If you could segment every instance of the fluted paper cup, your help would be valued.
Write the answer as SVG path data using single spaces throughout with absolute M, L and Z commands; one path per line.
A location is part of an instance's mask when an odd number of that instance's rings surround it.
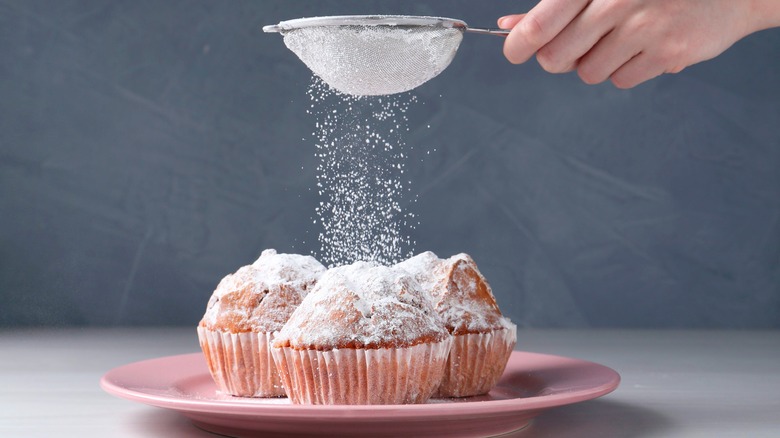
M 437 343 L 421 344 L 406 348 L 354 349 L 347 348 L 328 350 L 300 350 L 289 347 L 272 348 L 275 361 L 289 398 L 294 404 L 362 405 L 379 404 L 402 404 L 425 403 L 430 397 L 441 381 L 450 347 L 451 337 Z
M 513 323 L 511 328 L 495 330 L 491 332 L 480 334 L 466 334 L 453 336 L 453 341 L 441 383 L 433 397 L 464 397 L 484 394 L 490 391 L 496 384 L 503 373 L 511 353 L 516 343 L 516 327 Z
M 220 391 L 227 394 L 244 397 L 273 397 L 284 396 L 285 392 L 272 357 L 270 343 L 273 337 L 273 333 L 234 333 L 209 330 L 199 326 L 197 330 L 200 343 L 210 372 Z

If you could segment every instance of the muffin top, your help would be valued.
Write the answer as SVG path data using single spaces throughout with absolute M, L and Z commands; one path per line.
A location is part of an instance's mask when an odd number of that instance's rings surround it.
M 440 259 L 432 252 L 428 251 L 417 255 L 394 266 L 411 274 L 418 282 L 424 291 L 430 294 L 431 302 L 442 319 L 447 330 L 454 335 L 484 333 L 499 329 L 511 327 L 511 322 L 501 314 L 488 282 L 479 271 L 475 263 L 470 256 L 464 253 L 453 256 L 448 259 Z
M 307 293 L 314 285 L 321 274 L 325 271 L 325 267 L 312 257 L 292 254 L 278 254 L 274 249 L 268 249 L 251 265 L 241 267 L 238 271 L 223 278 L 210 298 L 205 315 L 199 325 L 211 330 L 228 331 L 232 333 L 251 332 L 270 332 L 280 330 L 296 307 L 302 302 Z
M 301 349 L 327 350 L 345 348 L 400 348 L 441 341 L 449 336 L 438 315 L 414 278 L 404 271 L 367 262 L 357 262 L 353 264 L 330 269 L 321 276 L 317 283 L 301 304 L 293 313 L 284 327 L 275 337 L 274 346 Z

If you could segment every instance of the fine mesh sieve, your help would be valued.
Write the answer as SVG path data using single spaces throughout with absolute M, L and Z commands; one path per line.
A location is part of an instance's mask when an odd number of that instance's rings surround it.
M 266 32 L 279 32 L 283 35 L 285 45 L 291 50 L 319 77 L 333 88 L 344 93 L 358 96 L 395 94 L 413 89 L 435 77 L 447 67 L 455 55 L 465 31 L 505 36 L 510 31 L 470 28 L 461 20 L 437 17 L 384 15 L 364 15 L 360 16 L 338 16 L 303 18 L 286 21 L 262 28 Z

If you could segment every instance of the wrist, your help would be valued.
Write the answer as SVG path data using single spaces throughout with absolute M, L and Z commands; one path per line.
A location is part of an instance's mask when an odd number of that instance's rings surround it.
M 780 0 L 748 0 L 748 12 L 749 18 L 748 33 L 754 32 L 774 27 L 780 27 Z

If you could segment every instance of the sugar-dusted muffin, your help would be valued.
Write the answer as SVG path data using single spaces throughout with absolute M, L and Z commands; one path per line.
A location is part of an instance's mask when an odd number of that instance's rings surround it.
M 453 342 L 441 384 L 435 393 L 435 397 L 463 397 L 487 393 L 496 384 L 503 372 L 516 341 L 516 326 L 501 313 L 488 283 L 479 271 L 474 261 L 466 254 L 459 254 L 447 259 L 439 259 L 433 252 L 425 252 L 396 265 L 412 275 L 430 296 L 433 306 L 442 318 L 446 328 L 453 335 Z
M 328 269 L 274 339 L 273 354 L 289 398 L 297 404 L 396 404 L 425 403 L 441 381 L 452 339 L 431 304 L 414 279 L 403 271 L 366 262 L 357 262 L 351 265 Z
M 285 394 L 270 351 L 270 343 L 275 332 L 281 329 L 294 310 L 303 300 L 325 268 L 312 257 L 292 254 L 278 254 L 274 249 L 268 249 L 251 265 L 242 267 L 236 272 L 225 277 L 218 285 L 208 303 L 206 312 L 197 329 L 200 343 L 210 371 L 220 391 L 237 396 L 252 397 L 268 397 L 281 396 Z

